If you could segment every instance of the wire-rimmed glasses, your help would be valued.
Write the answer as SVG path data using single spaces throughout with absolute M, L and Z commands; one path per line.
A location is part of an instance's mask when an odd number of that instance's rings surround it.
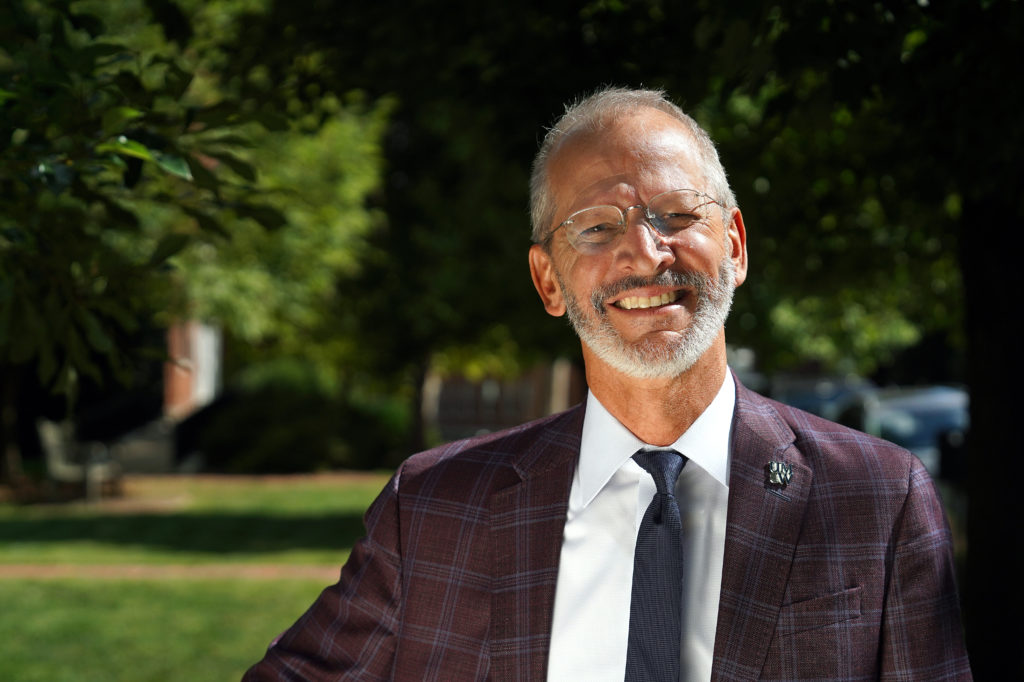
M 603 205 L 585 208 L 575 212 L 548 233 L 543 243 L 548 243 L 558 229 L 564 229 L 569 243 L 578 251 L 585 253 L 600 252 L 613 246 L 627 230 L 629 210 L 637 208 L 642 210 L 648 226 L 662 236 L 671 237 L 695 224 L 710 221 L 714 206 L 722 206 L 719 202 L 705 193 L 686 188 L 666 191 L 652 197 L 647 204 L 637 204 L 624 209 L 611 205 Z

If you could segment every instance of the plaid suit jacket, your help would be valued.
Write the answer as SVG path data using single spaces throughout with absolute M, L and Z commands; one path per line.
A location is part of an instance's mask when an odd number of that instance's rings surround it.
M 932 483 L 916 458 L 893 445 L 765 399 L 737 384 L 724 568 L 713 664 L 714 680 L 971 679 L 961 631 L 948 528 Z M 264 658 L 247 672 L 244 680 L 544 680 L 567 499 L 579 448 L 584 408 L 580 407 L 507 431 L 443 446 L 407 459 L 366 514 L 367 535 L 353 550 L 337 584 L 326 589 L 306 613 L 270 647 Z M 790 463 L 794 475 L 786 487 L 766 485 L 766 465 L 771 461 Z

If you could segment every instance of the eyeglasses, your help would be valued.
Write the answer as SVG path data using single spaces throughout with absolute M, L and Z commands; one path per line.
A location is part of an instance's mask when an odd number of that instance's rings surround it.
M 628 224 L 628 213 L 633 209 L 642 209 L 647 225 L 662 236 L 671 237 L 696 224 L 711 220 L 713 206 L 723 206 L 710 196 L 692 189 L 678 189 L 664 192 L 652 197 L 646 205 L 639 204 L 622 209 L 616 206 L 608 205 L 595 206 L 576 211 L 549 233 L 543 243 L 549 242 L 559 228 L 564 228 L 569 243 L 578 251 L 585 253 L 597 253 L 612 247 L 626 231 Z

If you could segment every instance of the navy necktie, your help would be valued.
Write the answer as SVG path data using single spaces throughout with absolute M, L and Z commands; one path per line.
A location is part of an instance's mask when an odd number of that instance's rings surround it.
M 680 673 L 680 657 L 683 557 L 681 519 L 679 507 L 674 494 L 675 483 L 687 460 L 675 450 L 639 450 L 632 458 L 653 476 L 658 491 L 644 514 L 638 534 L 635 552 L 625 682 L 678 682 Z

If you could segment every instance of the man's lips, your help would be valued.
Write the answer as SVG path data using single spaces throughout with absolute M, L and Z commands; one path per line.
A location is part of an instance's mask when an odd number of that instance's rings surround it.
M 612 305 L 620 309 L 628 310 L 653 308 L 663 306 L 678 300 L 683 295 L 682 291 L 676 290 L 650 296 L 628 296 L 613 302 Z

